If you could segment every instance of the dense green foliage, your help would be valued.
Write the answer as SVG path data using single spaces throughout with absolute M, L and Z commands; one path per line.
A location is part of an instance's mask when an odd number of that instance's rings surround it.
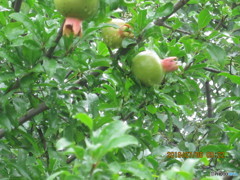
M 221 179 L 220 177 L 210 176 L 210 172 L 240 172 L 240 5 L 239 0 L 228 0 L 224 1 L 210 0 L 171 1 L 165 0 L 101 0 L 99 12 L 96 16 L 83 22 L 83 37 L 61 37 L 61 25 L 65 18 L 55 10 L 53 0 L 11 0 L 0 0 L 0 179 L 100 179 L 130 179 L 191 180 L 195 178 L 205 180 Z M 177 71 L 167 74 L 164 81 L 157 87 L 144 87 L 131 73 L 131 60 L 138 53 L 148 49 L 156 51 L 160 57 L 177 56 L 183 65 Z M 108 26 L 110 17 L 122 18 L 133 27 L 134 39 L 126 38 L 122 43 L 123 48 L 112 50 L 106 46 L 101 37 L 101 29 Z M 170 152 L 196 152 L 203 153 L 203 157 L 191 158 L 166 157 Z M 216 152 L 216 155 L 222 156 L 224 151 L 224 157 L 211 157 L 208 152 Z

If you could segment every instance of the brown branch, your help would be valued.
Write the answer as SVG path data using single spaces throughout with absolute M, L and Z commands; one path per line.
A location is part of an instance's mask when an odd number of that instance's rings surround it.
M 232 76 L 232 67 L 233 61 L 232 63 L 233 59 L 231 57 L 230 63 L 229 72 Z
M 21 77 L 18 77 L 16 81 L 15 80 L 14 84 L 11 85 L 6 89 L 5 94 L 9 93 L 11 91 L 19 88 L 22 80 L 23 79 L 34 75 L 34 73 L 32 72 L 30 73 L 28 73 Z
M 189 0 L 180 0 L 179 2 L 175 4 L 173 11 L 168 15 L 158 19 L 153 23 L 158 26 L 163 26 L 165 21 L 173 14 L 176 12 L 186 4 Z
M 208 118 L 214 117 L 213 116 L 213 111 L 211 97 L 211 90 L 209 82 L 209 80 L 207 80 L 205 84 L 206 95 L 208 111 Z
M 95 77 L 99 76 L 101 73 L 101 71 L 104 71 L 108 69 L 108 67 L 102 66 L 101 66 L 97 68 L 92 72 L 89 74 Z M 75 83 L 76 85 L 85 86 L 87 85 L 87 79 L 82 77 L 82 78 L 76 81 Z M 79 89 L 75 86 L 73 87 L 71 87 L 70 90 L 77 89 Z
M 172 31 L 176 31 L 182 33 L 190 35 L 192 35 L 192 33 L 182 30 L 178 29 L 174 30 L 171 26 L 169 26 L 164 23 L 163 22 L 162 26 L 172 30 Z
M 24 0 L 15 0 L 14 5 L 14 10 L 15 12 L 19 12 L 21 8 L 22 2 Z
M 51 47 L 49 49 L 46 54 L 46 55 L 48 58 L 52 58 L 53 54 L 54 51 L 57 46 L 58 42 L 59 42 L 62 36 L 63 26 L 65 21 L 64 21 L 61 26 L 58 32 L 56 39 L 54 41 L 54 45 Z
M 206 67 L 203 68 L 203 69 L 210 72 L 217 73 L 222 73 L 223 71 L 218 70 Z
M 36 128 L 38 132 L 41 142 L 43 146 L 43 148 L 45 152 L 44 154 L 46 158 L 47 166 L 48 168 L 49 166 L 49 161 L 50 157 L 49 159 L 49 153 L 48 153 L 46 140 L 42 131 L 40 128 Z
M 66 161 L 67 164 L 69 164 L 76 159 L 76 156 L 74 155 L 70 155 Z
M 23 124 L 28 121 L 35 116 L 49 109 L 46 105 L 45 103 L 41 103 L 38 107 L 30 110 L 22 117 L 18 120 L 19 122 L 19 126 Z M 3 129 L 0 129 L 0 139 L 4 137 L 5 136 L 5 132 L 7 132 Z
M 240 28 L 236 29 L 231 32 L 234 33 L 238 31 L 240 31 Z
M 221 19 L 215 28 L 215 30 L 218 30 L 221 26 L 225 25 L 222 23 L 224 23 L 228 16 L 228 15 L 225 16 L 221 18 Z

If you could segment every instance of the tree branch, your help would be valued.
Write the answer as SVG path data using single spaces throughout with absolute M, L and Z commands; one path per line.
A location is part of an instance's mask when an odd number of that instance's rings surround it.
M 49 49 L 46 54 L 46 55 L 48 58 L 52 58 L 53 54 L 54 51 L 56 47 L 62 36 L 63 26 L 65 21 L 64 21 L 61 26 L 58 32 L 56 39 L 54 41 L 54 45 L 51 47 Z
M 215 73 L 222 73 L 222 71 L 210 68 L 206 67 L 202 69 L 204 69 L 204 70 Z
M 15 0 L 14 5 L 14 10 L 15 12 L 19 12 L 21 8 L 22 2 L 24 0 Z
M 213 116 L 213 112 L 211 98 L 211 91 L 209 81 L 208 79 L 205 84 L 206 95 L 208 111 L 208 118 L 214 117 Z
M 23 124 L 35 116 L 49 109 L 46 105 L 45 103 L 41 103 L 37 108 L 32 109 L 28 111 L 29 112 L 25 114 L 27 115 L 25 115 L 18 120 L 19 122 L 19 126 Z M 5 132 L 7 132 L 3 129 L 0 129 L 0 139 L 4 137 L 5 136 Z
M 71 155 L 67 158 L 66 163 L 69 164 L 76 159 L 76 156 L 75 155 Z
M 227 15 L 221 18 L 221 19 L 215 28 L 215 30 L 219 30 L 220 27 L 224 25 L 223 24 L 227 18 L 229 16 Z
M 43 148 L 45 152 L 44 154 L 45 154 L 47 165 L 48 168 L 49 166 L 49 158 L 50 160 L 48 151 L 47 147 L 47 143 L 43 133 L 41 129 L 42 128 L 36 128 L 38 132 L 41 142 L 43 146 Z
M 183 30 L 178 29 L 174 30 L 171 26 L 169 26 L 164 23 L 163 22 L 162 26 L 172 30 L 172 31 L 176 31 L 182 33 L 190 35 L 193 35 L 191 33 Z
M 189 0 L 180 0 L 179 2 L 175 4 L 173 11 L 168 15 L 156 20 L 154 23 L 155 25 L 159 26 L 163 26 L 165 21 L 173 14 L 176 12 L 186 4 Z

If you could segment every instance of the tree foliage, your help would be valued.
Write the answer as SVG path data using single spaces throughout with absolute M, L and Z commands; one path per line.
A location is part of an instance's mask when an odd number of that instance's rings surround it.
M 0 142 L 0 178 L 11 179 L 152 179 L 168 180 L 219 179 L 210 175 L 211 171 L 240 172 L 240 28 L 240 4 L 238 0 L 217 1 L 191 0 L 170 1 L 166 0 L 101 0 L 99 13 L 93 18 L 83 22 L 83 37 L 63 37 L 61 28 L 64 18 L 55 8 L 52 0 L 16 0 L 0 1 Z M 179 70 L 166 76 L 161 85 L 152 87 L 143 86 L 131 73 L 131 60 L 138 52 L 151 49 L 155 51 L 160 57 L 177 56 L 181 62 Z M 113 17 L 123 19 L 133 27 L 134 39 L 124 38 L 121 49 L 109 49 L 102 40 L 101 29 L 108 26 L 107 22 Z M 191 151 L 197 157 L 191 158 L 182 156 Z

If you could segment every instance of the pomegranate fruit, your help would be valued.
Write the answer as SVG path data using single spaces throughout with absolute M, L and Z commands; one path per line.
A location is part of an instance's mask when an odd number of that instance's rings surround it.
M 124 21 L 120 19 L 113 19 L 107 24 L 112 24 L 118 26 L 118 28 L 112 27 L 106 27 L 102 29 L 102 36 L 104 41 L 108 47 L 115 49 L 115 48 L 119 48 L 122 46 L 122 42 L 124 38 L 129 37 L 129 38 L 133 38 L 134 35 L 133 34 L 131 31 L 132 31 L 132 27 Z
M 169 57 L 165 59 L 161 60 L 157 54 L 153 51 L 143 51 L 138 54 L 133 58 L 132 63 L 132 71 L 136 78 L 140 80 L 144 85 L 151 86 L 156 85 L 161 83 L 164 77 L 166 72 L 171 72 L 177 70 L 178 68 L 177 62 L 175 60 L 178 58 L 174 57 Z
M 54 1 L 56 8 L 63 16 L 68 17 L 77 18 L 83 20 L 84 20 L 93 16 L 98 11 L 99 5 L 99 0 L 54 0 Z
M 63 35 L 67 35 L 68 36 L 72 34 L 81 36 L 82 34 L 82 21 L 93 16 L 95 14 L 96 14 L 99 8 L 99 0 L 54 0 L 55 6 L 58 11 L 64 16 L 66 17 L 66 19 L 63 28 Z

